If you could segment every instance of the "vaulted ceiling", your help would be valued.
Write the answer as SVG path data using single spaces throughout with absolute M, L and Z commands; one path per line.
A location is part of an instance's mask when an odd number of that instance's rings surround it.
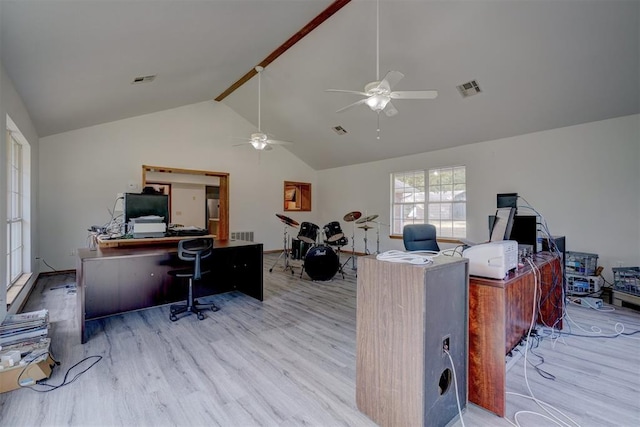
M 393 117 L 378 115 L 363 104 L 340 113 L 335 111 L 359 99 L 357 95 L 325 92 L 326 88 L 360 90 L 376 78 L 376 3 L 371 0 L 352 0 L 267 66 L 262 74 L 261 129 L 279 139 L 294 142 L 286 148 L 317 170 L 457 146 L 626 115 L 640 113 L 640 0 L 545 1 L 537 0 L 380 0 L 379 49 L 380 75 L 395 69 L 406 76 L 393 88 L 400 91 L 434 89 L 440 93 L 436 100 L 393 100 L 399 113 Z M 216 98 L 334 2 L 330 0 L 187 0 L 123 1 L 0 0 L 1 61 L 30 113 L 40 137 Z M 258 88 L 255 76 L 220 101 L 258 126 Z M 465 99 L 456 86 L 475 79 L 483 92 Z M 130 84 L 136 76 L 158 75 L 152 83 Z M 348 132 L 338 136 L 334 127 L 339 125 Z M 380 140 L 376 139 L 379 118 Z

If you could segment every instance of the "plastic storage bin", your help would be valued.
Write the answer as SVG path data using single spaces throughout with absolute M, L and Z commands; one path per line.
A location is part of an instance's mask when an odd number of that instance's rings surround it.
M 632 294 L 635 295 L 640 295 L 640 267 L 618 267 L 612 269 L 614 276 L 614 290 Z
M 599 293 L 603 286 L 604 280 L 601 276 L 583 276 L 567 275 L 567 295 L 587 295 Z
M 584 276 L 593 276 L 597 268 L 598 254 L 566 251 L 565 260 L 565 270 L 566 274 L 572 274 Z

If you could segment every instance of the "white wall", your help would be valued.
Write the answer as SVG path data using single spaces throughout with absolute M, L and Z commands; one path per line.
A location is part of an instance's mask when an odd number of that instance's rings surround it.
M 5 132 L 7 115 L 11 118 L 22 134 L 30 145 L 31 167 L 31 219 L 30 224 L 31 246 L 31 254 L 26 262 L 32 266 L 33 275 L 17 299 L 12 307 L 12 313 L 21 305 L 26 295 L 31 288 L 37 276 L 39 265 L 36 261 L 37 247 L 37 237 L 38 211 L 37 196 L 39 145 L 39 139 L 26 108 L 5 71 L 3 66 L 0 62 L 0 162 L 1 168 L 0 181 L 0 229 L 0 272 L 3 284 L 6 276 L 6 255 L 7 251 L 6 244 L 6 190 L 7 186 L 6 167 L 7 162 L 6 137 Z M 6 310 L 6 289 L 0 285 L 0 321 L 5 318 Z
M 605 266 L 605 278 L 612 280 L 611 268 L 619 261 L 626 266 L 640 266 L 640 114 L 607 120 L 438 151 L 352 166 L 320 171 L 318 177 L 317 204 L 322 224 L 339 219 L 346 234 L 351 237 L 351 223 L 342 222 L 342 217 L 348 212 L 356 210 L 369 214 L 379 214 L 381 223 L 390 224 L 390 173 L 415 169 L 462 165 L 467 167 L 467 212 L 469 240 L 484 241 L 488 239 L 487 216 L 495 211 L 496 193 L 515 192 L 522 196 L 546 218 L 552 235 L 566 235 L 567 250 L 600 254 L 599 264 Z M 381 230 L 381 250 L 403 249 L 402 240 L 389 239 L 389 226 Z M 363 250 L 363 231 L 356 228 L 356 250 Z M 375 230 L 369 230 L 369 250 L 375 250 Z M 527 214 L 521 208 L 519 214 Z
M 206 222 L 206 193 L 204 185 L 175 183 L 171 187 L 171 222 L 187 226 L 194 226 L 202 228 L 208 228 Z
M 126 192 L 129 182 L 141 182 L 143 164 L 149 165 L 223 172 L 230 173 L 230 231 L 255 231 L 254 240 L 264 243 L 265 251 L 282 248 L 282 224 L 274 214 L 282 212 L 283 198 L 283 181 L 290 180 L 316 183 L 316 172 L 289 152 L 279 147 L 260 154 L 249 145 L 233 147 L 238 141 L 231 137 L 247 137 L 257 129 L 223 104 L 210 101 L 49 136 L 41 139 L 40 172 L 40 254 L 56 269 L 75 269 L 75 256 L 70 254 L 78 248 L 87 246 L 87 227 L 107 223 L 117 193 Z M 314 212 L 297 215 L 297 221 L 312 220 Z

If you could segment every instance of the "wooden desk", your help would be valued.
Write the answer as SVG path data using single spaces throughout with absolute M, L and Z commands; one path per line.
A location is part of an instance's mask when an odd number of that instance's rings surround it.
M 77 262 L 77 291 L 79 320 L 81 327 L 81 342 L 86 343 L 85 322 L 91 320 L 135 310 L 166 304 L 186 299 L 187 286 L 183 279 L 176 279 L 168 274 L 169 270 L 187 266 L 187 264 L 177 258 L 177 244 L 173 245 L 103 248 L 94 251 L 79 248 Z M 201 297 L 236 290 L 263 301 L 263 245 L 259 243 L 227 240 L 223 241 L 215 240 L 213 255 L 203 262 L 203 268 L 211 270 L 200 281 L 194 282 L 194 297 Z
M 176 245 L 181 240 L 190 238 L 205 237 L 216 238 L 212 235 L 207 235 L 203 236 L 177 236 L 165 237 L 143 238 L 138 238 L 104 239 L 98 236 L 97 241 L 98 247 L 103 249 L 108 248 L 139 247 L 142 246 L 150 247 L 148 246 L 171 245 Z
M 503 417 L 505 416 L 506 384 L 506 354 L 513 349 L 527 332 L 531 321 L 533 308 L 535 279 L 531 267 L 527 265 L 502 280 L 488 279 L 473 276 L 469 277 L 469 400 Z M 560 328 L 564 304 L 562 290 L 562 272 L 559 258 L 554 257 L 549 253 L 540 253 L 534 256 L 534 263 L 540 271 L 541 289 L 538 289 L 537 297 L 540 302 L 540 308 L 536 318 L 539 323 Z

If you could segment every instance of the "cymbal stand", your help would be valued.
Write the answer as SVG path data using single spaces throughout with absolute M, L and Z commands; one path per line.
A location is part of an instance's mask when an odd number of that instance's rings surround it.
M 367 235 L 368 229 L 364 227 L 364 234 L 365 232 L 364 239 L 364 251 L 366 255 L 369 255 L 370 253 L 367 247 L 367 241 L 368 243 Z M 365 221 L 365 227 L 367 226 L 367 223 Z
M 376 239 L 376 252 L 374 253 L 379 254 L 380 252 L 380 222 L 377 222 Z
M 273 270 L 273 269 L 278 263 L 284 254 L 284 265 L 283 272 L 289 269 L 292 275 L 294 274 L 293 266 L 289 262 L 290 252 L 289 247 L 289 243 L 288 245 L 289 239 L 287 229 L 287 225 L 285 223 L 283 233 L 283 245 L 284 249 L 272 266 L 269 270 L 270 274 Z
M 351 269 L 353 270 L 357 270 L 355 262 L 355 220 L 353 223 L 352 240 L 351 238 L 352 244 L 352 250 L 351 254 L 347 259 L 342 265 L 342 269 L 345 265 L 347 265 L 350 259 L 352 261 L 352 265 Z

